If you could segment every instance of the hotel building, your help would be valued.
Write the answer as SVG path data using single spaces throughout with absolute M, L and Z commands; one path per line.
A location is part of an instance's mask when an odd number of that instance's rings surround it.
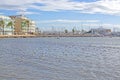
M 16 15 L 18 16 L 9 16 L 13 21 L 14 19 L 14 34 L 17 35 L 22 35 L 31 34 L 35 34 L 35 28 L 36 30 L 35 22 L 31 20 L 26 17 L 21 15 Z
M 35 22 L 31 20 L 26 17 L 21 15 L 13 16 L 8 16 L 10 17 L 6 16 L 2 16 L 1 14 L 0 19 L 0 35 L 21 35 L 32 34 L 36 34 L 36 27 Z

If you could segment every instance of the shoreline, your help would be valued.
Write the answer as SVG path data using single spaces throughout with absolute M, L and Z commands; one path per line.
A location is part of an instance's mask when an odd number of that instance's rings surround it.
M 89 35 L 0 35 L 0 38 L 33 38 L 46 37 L 120 37 L 118 36 L 103 36 Z
M 0 38 L 27 38 L 32 37 L 36 37 L 36 35 L 0 35 Z

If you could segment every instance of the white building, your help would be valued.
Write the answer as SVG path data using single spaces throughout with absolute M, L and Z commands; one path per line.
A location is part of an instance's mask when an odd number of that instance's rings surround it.
M 5 35 L 12 35 L 13 34 L 12 30 L 13 32 L 13 27 L 15 26 L 8 26 L 8 23 L 13 21 L 12 20 L 10 17 L 0 15 L 0 35 L 4 34 Z M 1 22 L 2 21 L 4 22 Z
M 36 29 L 36 26 L 35 21 L 30 20 L 29 31 L 29 33 L 35 33 Z

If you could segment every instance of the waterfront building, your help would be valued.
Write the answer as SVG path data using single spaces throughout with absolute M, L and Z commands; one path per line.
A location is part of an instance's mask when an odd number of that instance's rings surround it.
M 10 16 L 11 19 L 14 20 L 15 27 L 14 28 L 14 34 L 17 35 L 21 35 L 30 34 L 34 34 L 35 32 L 35 27 L 36 29 L 35 22 L 22 15 L 18 15 L 16 16 Z
M 30 34 L 34 34 L 36 32 L 36 28 L 35 21 L 30 20 L 29 31 Z
M 6 16 L 0 15 L 0 35 L 12 35 L 14 30 L 14 26 L 13 21 L 10 17 Z

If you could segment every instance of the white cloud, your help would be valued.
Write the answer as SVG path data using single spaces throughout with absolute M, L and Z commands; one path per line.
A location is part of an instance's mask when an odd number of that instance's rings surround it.
M 18 15 L 22 14 L 26 15 L 35 14 L 40 14 L 36 12 L 32 12 L 26 11 L 24 12 L 17 12 Z
M 86 24 L 82 24 L 82 26 L 95 27 L 93 28 L 97 27 L 110 28 L 117 27 L 115 28 L 120 28 L 120 24 L 109 24 L 105 23 L 103 24 L 93 23 L 89 24 L 85 23 Z
M 16 10 L 17 11 L 21 10 L 28 11 L 26 10 L 30 8 L 46 11 L 56 11 L 65 10 L 78 11 L 82 13 L 88 13 L 92 14 L 97 13 L 105 14 L 116 15 L 120 15 L 120 0 L 99 0 L 95 2 L 77 2 L 73 0 L 1 0 L 0 7 L 0 9 L 12 10 Z
M 44 23 L 51 23 L 55 22 L 64 23 L 79 23 L 83 22 L 88 23 L 95 23 L 100 21 L 98 20 L 72 20 L 62 19 L 59 19 L 55 20 L 51 20 L 39 21 L 37 22 Z

